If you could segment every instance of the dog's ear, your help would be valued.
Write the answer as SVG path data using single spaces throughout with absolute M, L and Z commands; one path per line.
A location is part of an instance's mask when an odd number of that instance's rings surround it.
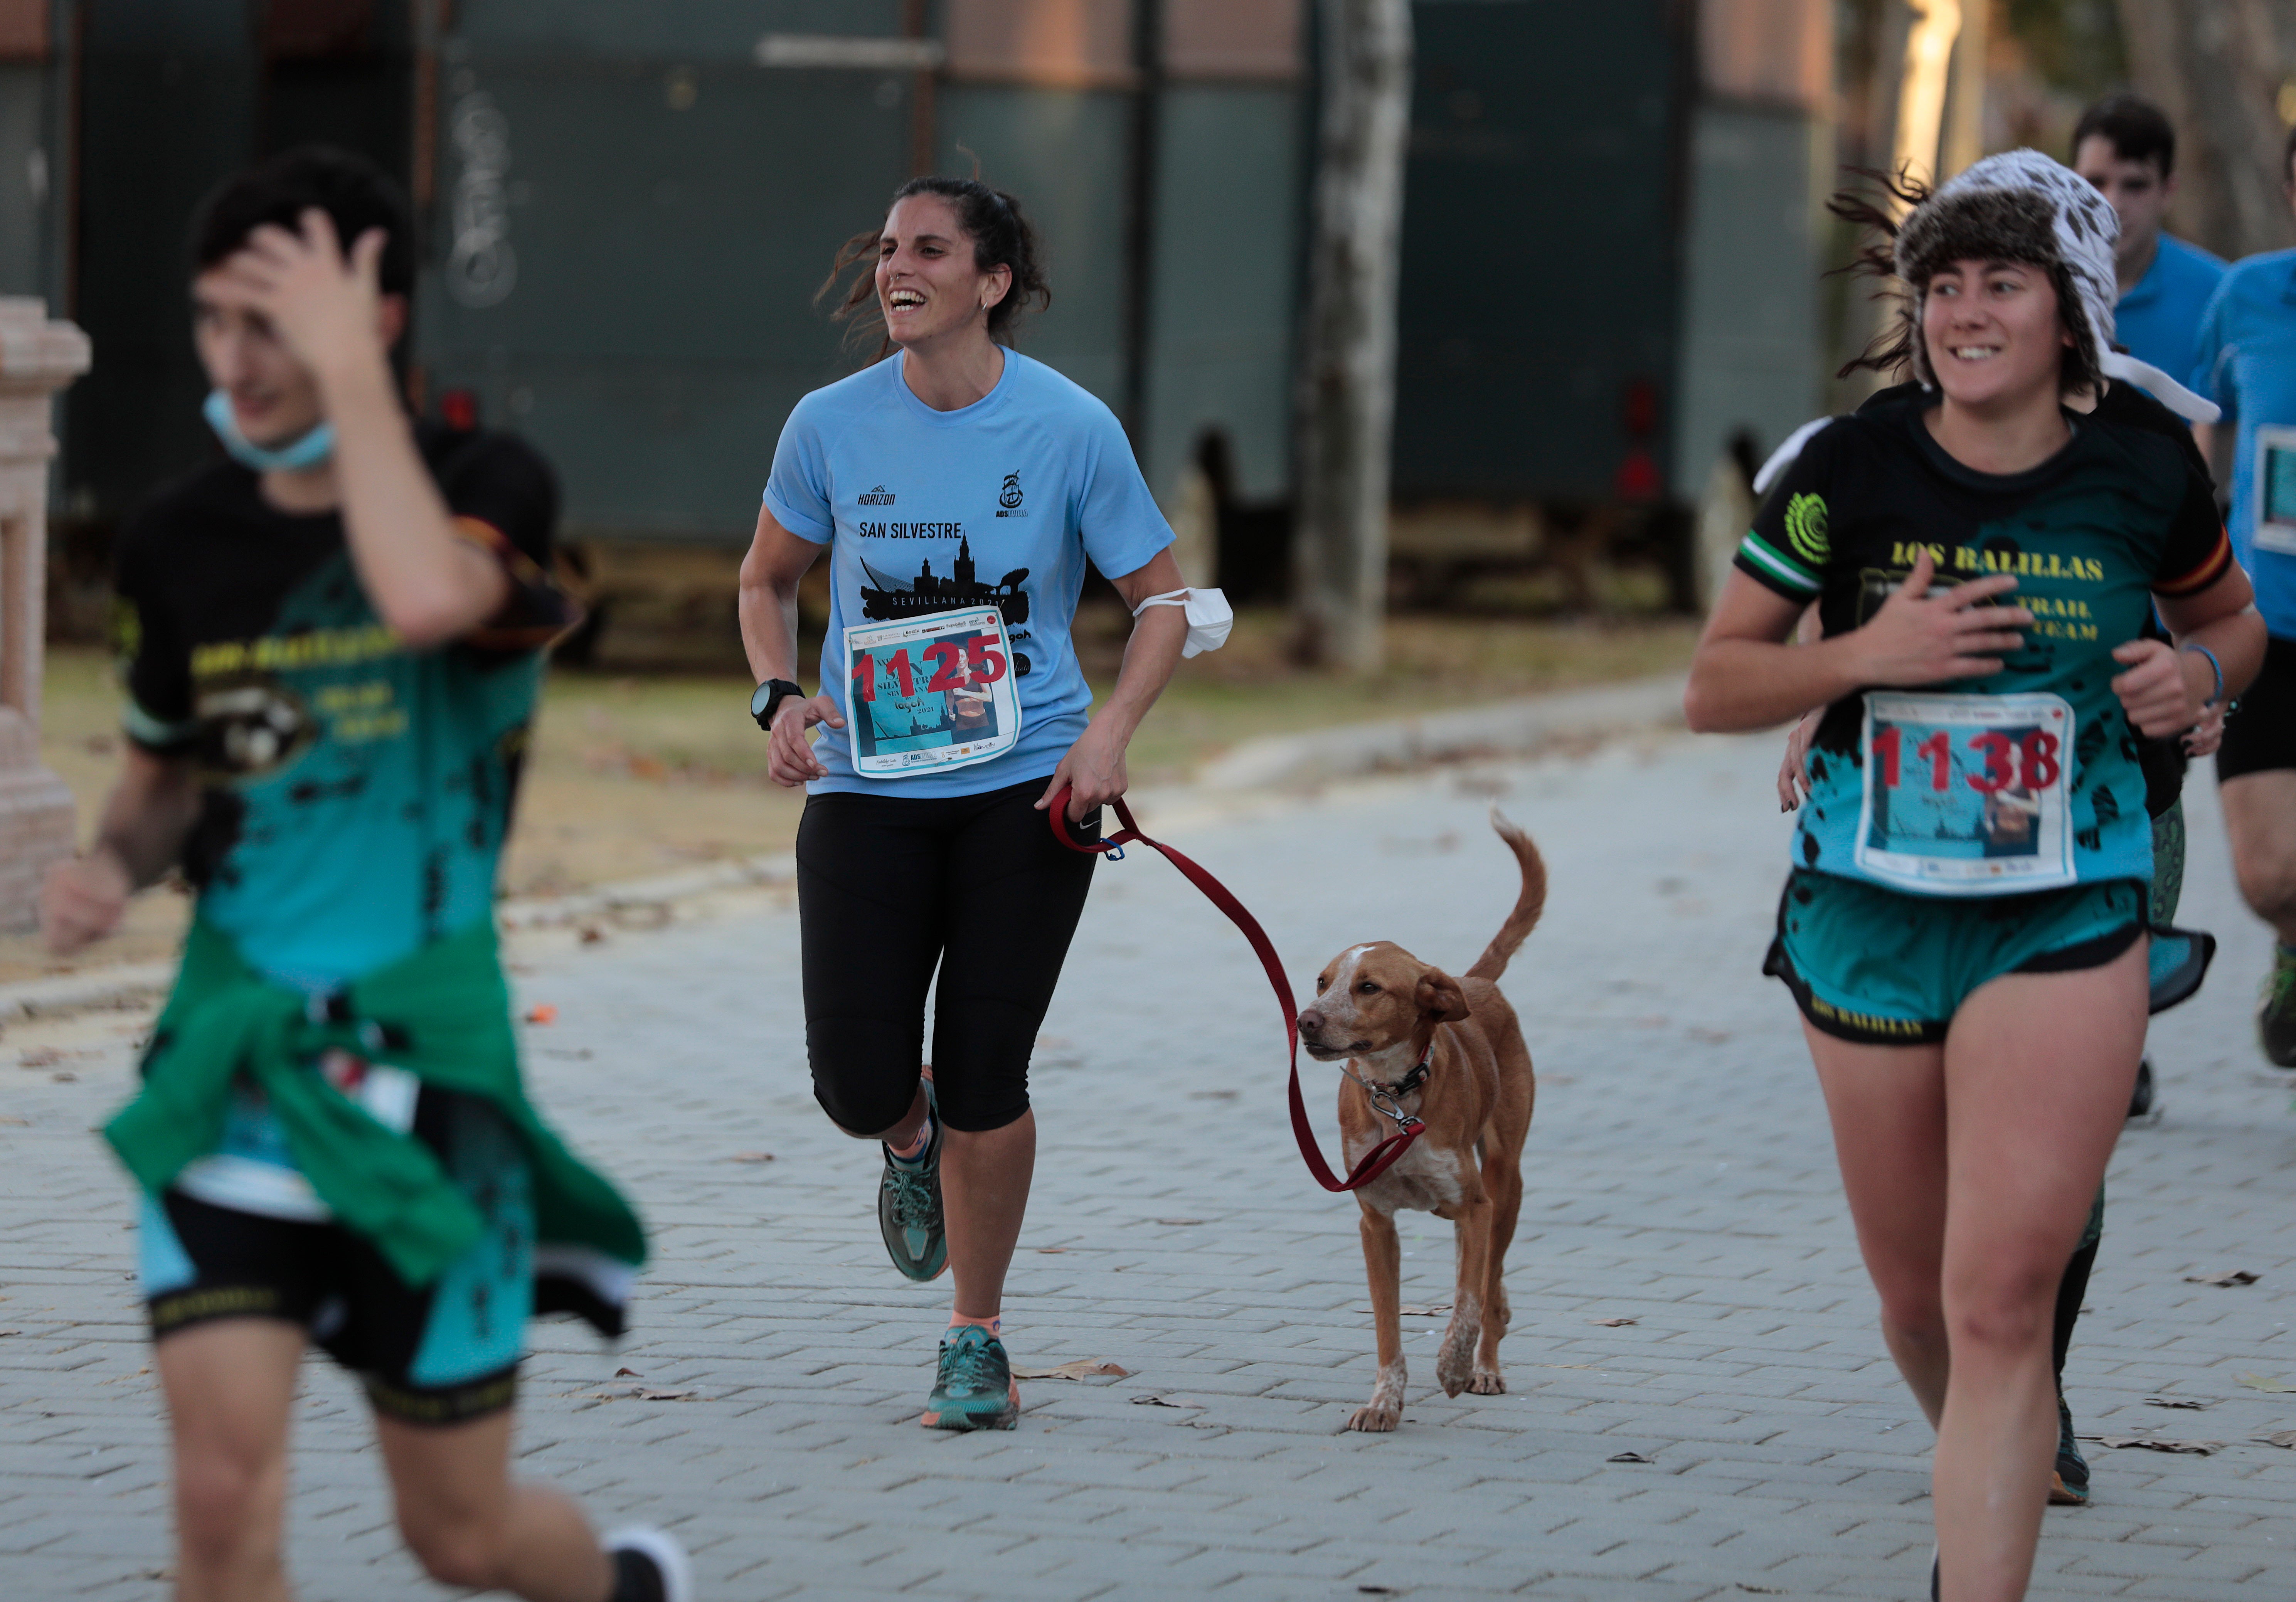
M 1438 1023 L 1455 1023 L 1467 1019 L 1471 1010 L 1457 982 L 1439 970 L 1430 968 L 1424 972 L 1417 982 L 1414 1000 L 1422 1014 Z

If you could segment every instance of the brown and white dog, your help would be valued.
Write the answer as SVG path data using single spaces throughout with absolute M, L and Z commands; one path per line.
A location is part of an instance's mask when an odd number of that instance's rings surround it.
M 1399 1243 L 1393 1215 L 1398 1207 L 1426 1211 L 1456 1224 L 1456 1281 L 1450 1321 L 1436 1357 L 1436 1374 L 1447 1394 L 1502 1393 L 1505 1388 L 1496 1351 L 1511 1318 L 1502 1275 L 1521 1197 L 1521 1154 L 1534 1109 L 1534 1072 L 1515 1013 L 1495 983 L 1543 911 L 1547 873 L 1529 837 L 1493 809 L 1492 824 L 1517 857 L 1522 885 L 1514 909 L 1473 965 L 1457 981 L 1386 941 L 1349 947 L 1324 968 L 1316 982 L 1316 999 L 1297 1019 L 1301 1043 L 1316 1060 L 1345 1064 L 1338 1110 L 1348 1165 L 1397 1128 L 1386 1107 L 1421 1119 L 1427 1128 L 1402 1158 L 1356 1194 L 1377 1339 L 1378 1375 L 1370 1401 L 1349 1419 L 1348 1429 L 1392 1431 L 1399 1420 L 1407 1380 L 1399 1326 Z

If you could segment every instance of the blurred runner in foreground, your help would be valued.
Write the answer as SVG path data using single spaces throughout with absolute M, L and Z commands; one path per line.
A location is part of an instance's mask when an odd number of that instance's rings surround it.
M 404 1538 L 440 1582 L 547 1602 L 682 1602 L 693 1593 L 684 1553 L 661 1532 L 633 1529 L 601 1542 L 565 1494 L 511 1478 L 512 1413 L 525 1323 L 534 1312 L 574 1311 L 614 1335 L 644 1239 L 629 1205 L 554 1137 L 525 1098 L 492 916 L 496 878 L 546 644 L 570 622 L 570 606 L 545 577 L 557 502 L 546 464 L 512 439 L 409 423 L 387 359 L 406 320 L 413 256 L 406 204 L 382 174 L 348 155 L 293 152 L 228 183 L 206 202 L 193 236 L 193 333 L 211 387 L 205 413 L 229 456 L 160 491 L 121 535 L 117 561 L 128 653 L 126 767 L 87 854 L 52 873 L 42 908 L 50 944 L 69 951 L 111 931 L 134 891 L 179 868 L 199 895 L 179 975 L 145 1055 L 141 1091 L 104 1131 L 143 1187 L 140 1270 L 173 1437 L 178 1597 L 188 1602 L 273 1602 L 290 1594 L 281 1557 L 289 1427 L 304 1349 L 316 1343 L 364 1383 Z

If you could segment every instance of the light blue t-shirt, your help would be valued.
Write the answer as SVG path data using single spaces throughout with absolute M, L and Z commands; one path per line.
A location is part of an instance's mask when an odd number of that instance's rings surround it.
M 2116 339 L 2134 356 L 2176 379 L 2191 370 L 2197 334 L 2207 305 L 2228 269 L 2224 260 L 2203 250 L 2164 234 L 2160 236 L 2155 256 L 2142 280 L 2116 303 Z
M 2244 259 L 2228 270 L 2204 313 L 2194 351 L 2191 388 L 2237 415 L 2238 428 L 2227 526 L 2235 555 L 2254 584 L 2259 608 L 2272 636 L 2296 640 L 2296 250 L 2266 253 Z
M 824 726 L 814 752 L 829 773 L 810 792 L 861 791 L 924 797 L 972 794 L 1050 775 L 1087 724 L 1091 696 L 1069 637 L 1087 560 L 1112 579 L 1138 571 L 1173 540 L 1116 418 L 1104 404 L 1046 366 L 1007 349 L 998 383 L 977 403 L 948 413 L 931 409 L 906 384 L 899 353 L 800 399 L 781 435 L 763 499 L 789 533 L 831 546 L 832 607 L 820 666 L 823 687 L 849 716 L 844 633 L 849 627 L 970 606 L 996 605 L 1009 637 L 1021 728 L 1015 745 L 986 761 L 885 777 L 856 773 L 848 733 Z

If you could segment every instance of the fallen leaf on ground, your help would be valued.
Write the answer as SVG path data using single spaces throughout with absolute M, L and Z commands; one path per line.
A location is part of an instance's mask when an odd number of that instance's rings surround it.
M 64 1054 L 57 1048 L 45 1047 L 27 1049 L 20 1058 L 20 1065 L 26 1068 L 33 1068 L 48 1066 L 62 1060 Z
M 531 1007 L 525 1015 L 525 1022 L 537 1025 L 547 1025 L 554 1023 L 557 1016 L 557 1009 L 554 1004 L 543 1003 Z
M 2190 1275 L 2184 1277 L 2185 1282 L 2223 1287 L 2231 1287 L 2251 1285 L 2258 1282 L 2260 1277 L 2258 1273 L 2243 1269 L 2201 1275 Z
M 580 943 L 592 944 L 602 942 L 605 938 L 603 931 L 593 924 L 580 927 L 579 935 Z
M 2251 1438 L 2258 1442 L 2296 1450 L 2296 1430 L 2283 1430 Z
M 2191 1440 L 2176 1440 L 2150 1436 L 2099 1435 L 2085 1437 L 2110 1449 L 2139 1449 L 2162 1452 L 2206 1456 L 2223 1449 L 2225 1442 Z
M 759 1151 L 734 1153 L 730 1160 L 739 1162 L 753 1163 L 772 1162 L 775 1160 L 774 1154 Z
M 619 1378 L 625 1377 L 636 1378 L 642 1378 L 643 1375 L 639 1371 L 625 1367 L 617 1369 L 613 1377 Z
M 1014 1376 L 1034 1379 L 1054 1379 L 1080 1380 L 1096 1376 L 1128 1376 L 1131 1371 L 1111 1360 L 1100 1358 L 1086 1360 L 1073 1360 L 1053 1367 L 1032 1367 L 1016 1364 L 1012 1366 L 1011 1372 Z
M 1193 1218 L 1162 1218 L 1152 1220 L 1159 1225 L 1165 1227 L 1185 1227 L 1198 1226 L 1202 1224 L 1207 1220 Z
M 1358 1594 L 1384 1596 L 1399 1594 L 1391 1587 L 1375 1584 L 1362 1584 L 1356 1587 Z
M 698 1392 L 692 1389 L 675 1390 L 636 1385 L 624 1385 L 570 1393 L 573 1397 L 605 1400 L 638 1400 L 654 1401 L 685 1401 L 697 1399 Z
M 1130 1399 L 1133 1404 L 1185 1409 L 1201 1409 L 1204 1404 L 1185 1398 L 1169 1399 L 1163 1396 L 1152 1394 L 1136 1396 Z
M 1062 1254 L 1069 1249 L 1059 1246 L 1044 1246 L 1034 1249 L 1041 1254 Z
M 1625 1451 L 1611 1456 L 1605 1460 L 1611 1463 L 1637 1464 L 1652 1464 L 1653 1459 L 1643 1454 L 1632 1451 Z
M 13 1336 L 22 1334 L 21 1329 L 14 1328 L 0 1328 L 0 1337 Z
M 1736 1583 L 1736 1589 L 1742 1592 L 1767 1595 L 1786 1595 L 1784 1588 L 1772 1587 L 1741 1581 Z
M 23 1117 L 13 1115 L 0 1115 L 0 1124 L 29 1128 L 29 1121 Z
M 1606 1327 L 1617 1327 L 1637 1325 L 1639 1319 L 1632 1317 L 1614 1317 L 1587 1320 L 1590 1325 Z
M 2168 1409 L 2199 1410 L 2213 1405 L 2212 1401 L 2204 1399 L 2164 1396 L 2155 1395 L 2144 1399 L 2147 1405 Z
M 2270 1393 L 2296 1393 L 2296 1386 L 2284 1383 L 2277 1378 L 2259 1374 L 2249 1373 L 2237 1376 L 2237 1383 L 2246 1388 Z

